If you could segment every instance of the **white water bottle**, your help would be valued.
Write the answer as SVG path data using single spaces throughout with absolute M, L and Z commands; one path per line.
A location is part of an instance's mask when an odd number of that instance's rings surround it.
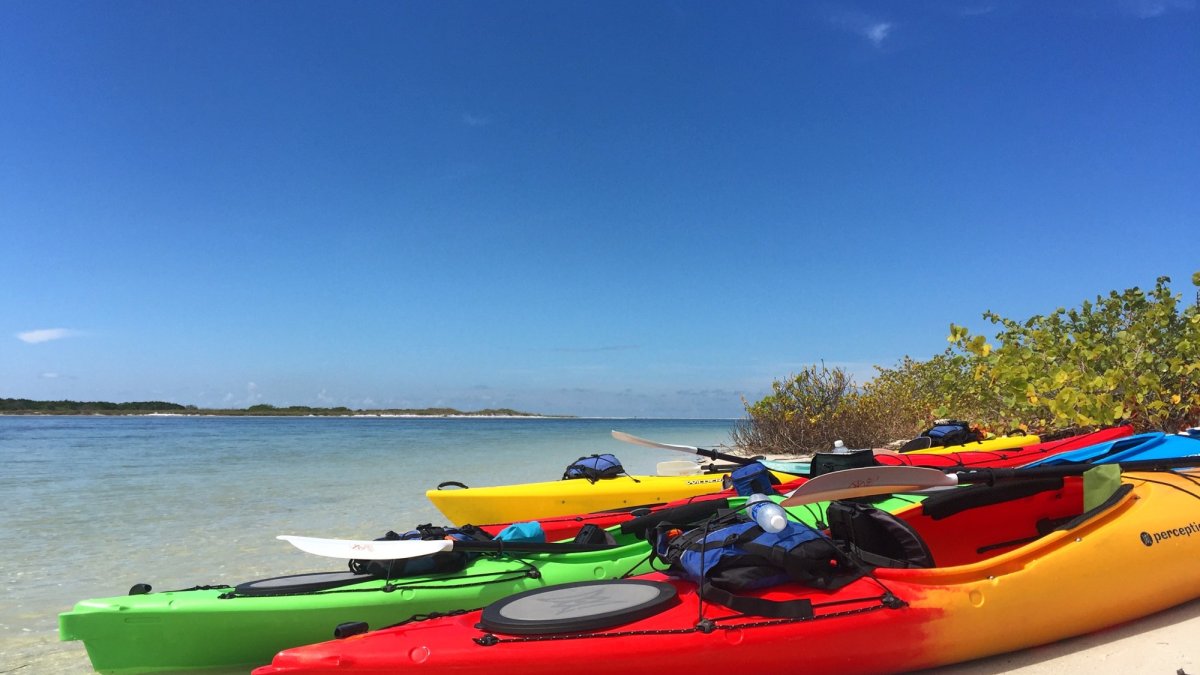
M 843 441 L 839 439 L 835 441 L 832 452 L 836 454 L 845 454 L 849 452 L 845 445 Z
M 781 532 L 786 526 L 787 516 L 785 509 L 761 493 L 754 493 L 747 498 L 747 511 L 752 519 L 766 532 L 771 533 Z

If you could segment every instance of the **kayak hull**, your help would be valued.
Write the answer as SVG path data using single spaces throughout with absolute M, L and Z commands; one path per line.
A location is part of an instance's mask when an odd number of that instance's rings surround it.
M 385 580 L 376 579 L 317 592 L 249 597 L 242 595 L 223 597 L 233 589 L 185 590 L 85 600 L 59 616 L 60 639 L 83 641 L 94 668 L 99 672 L 125 674 L 208 668 L 245 669 L 268 662 L 279 649 L 330 639 L 339 623 L 360 621 L 376 628 L 397 623 L 417 615 L 474 609 L 517 592 L 575 581 L 616 578 L 650 571 L 647 543 L 629 536 L 620 547 L 592 552 L 524 554 L 519 557 L 485 556 L 473 560 L 464 571 L 393 579 L 389 591 Z
M 937 533 L 933 555 L 939 566 L 925 569 L 882 569 L 832 593 L 792 584 L 757 593 L 762 597 L 781 600 L 809 599 L 814 605 L 814 617 L 800 620 L 741 616 L 713 603 L 700 603 L 693 584 L 673 580 L 680 602 L 654 615 L 601 631 L 527 637 L 486 632 L 478 628 L 479 612 L 284 651 L 254 675 L 408 672 L 421 667 L 430 672 L 477 673 L 520 672 L 524 675 L 562 673 L 566 662 L 572 675 L 612 673 L 715 672 L 777 669 L 783 653 L 791 666 L 807 673 L 880 673 L 918 670 L 1030 647 L 1101 629 L 1141 617 L 1200 596 L 1200 505 L 1193 470 L 1190 479 L 1173 473 L 1125 474 L 1124 485 L 1103 507 L 1082 514 L 1083 490 L 1078 480 L 1028 499 L 1032 506 L 1015 515 L 1005 504 L 978 506 L 938 520 L 921 506 L 900 513 L 930 541 L 930 532 Z M 1042 517 L 1062 517 L 1074 514 L 1076 519 L 1030 542 L 991 549 L 989 542 L 1021 534 Z M 715 622 L 711 631 L 697 621 L 699 615 Z M 641 578 L 668 582 L 662 574 Z
M 430 489 L 425 495 L 443 515 L 455 525 L 509 522 L 660 504 L 695 496 L 722 491 L 724 474 L 697 474 L 680 476 L 621 476 L 592 482 L 585 479 L 574 479 L 500 486 L 459 489 Z M 775 474 L 782 483 L 797 478 L 786 474 Z

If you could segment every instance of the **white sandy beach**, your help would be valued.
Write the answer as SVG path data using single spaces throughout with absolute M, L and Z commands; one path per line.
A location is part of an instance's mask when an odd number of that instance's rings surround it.
M 1065 673 L 1125 673 L 1176 675 L 1200 675 L 1200 600 L 1196 600 L 1148 617 L 1095 633 L 1031 649 L 996 656 L 967 663 L 925 671 L 925 675 L 982 675 L 996 673 L 1009 673 L 1023 675 L 1043 675 Z

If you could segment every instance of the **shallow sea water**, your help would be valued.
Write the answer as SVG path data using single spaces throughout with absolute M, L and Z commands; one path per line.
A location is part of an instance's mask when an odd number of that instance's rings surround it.
M 608 434 L 613 428 L 663 442 L 706 447 L 728 444 L 734 420 L 398 418 L 321 418 L 0 416 L 0 504 L 0 577 L 5 585 L 0 610 L 0 674 L 93 673 L 81 643 L 57 641 L 57 615 L 81 599 L 125 594 L 133 584 L 144 582 L 159 590 L 244 581 L 285 574 L 340 569 L 339 562 L 311 557 L 274 538 L 279 533 L 347 538 L 373 538 L 425 522 L 446 523 L 423 493 L 446 479 L 477 486 L 559 479 L 564 468 L 578 457 L 599 452 L 614 452 L 631 473 L 653 473 L 658 461 L 684 459 L 687 455 L 619 443 Z

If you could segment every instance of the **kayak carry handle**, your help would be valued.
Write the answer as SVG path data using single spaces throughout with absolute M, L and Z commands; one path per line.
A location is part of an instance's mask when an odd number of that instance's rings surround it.
M 368 622 L 358 621 L 352 622 L 345 622 L 338 625 L 334 628 L 333 635 L 334 639 L 344 639 L 356 635 L 365 633 L 369 631 L 369 627 Z

